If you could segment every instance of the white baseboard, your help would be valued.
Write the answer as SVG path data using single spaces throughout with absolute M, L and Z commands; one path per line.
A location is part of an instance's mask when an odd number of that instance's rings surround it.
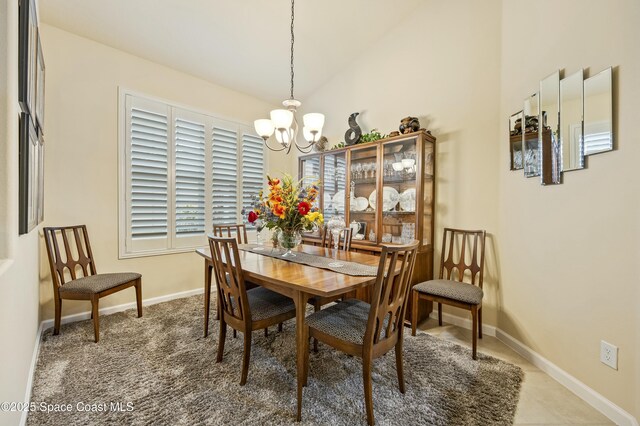
M 470 330 L 472 329 L 472 321 L 469 313 L 469 318 L 465 318 L 455 315 L 444 312 L 442 316 L 444 322 L 464 328 Z M 483 335 L 494 337 L 496 336 L 496 327 L 486 324 L 482 324 L 482 331 Z M 429 317 L 432 319 L 438 320 L 437 305 L 436 307 L 434 303 L 434 311 L 432 311 Z
M 502 330 L 497 329 L 496 338 L 518 353 L 528 361 L 551 377 L 618 425 L 625 426 L 639 426 L 637 419 L 629 413 L 565 371 L 524 344 Z
M 143 306 L 147 306 L 156 304 L 176 299 L 193 296 L 204 292 L 205 289 L 201 288 L 157 297 L 143 300 Z M 136 308 L 136 302 L 132 302 L 128 303 L 99 309 L 99 313 L 102 315 L 106 315 L 131 309 Z M 91 318 L 91 311 L 88 311 L 80 313 L 61 317 L 61 324 L 65 324 L 85 320 Z M 46 330 L 54 325 L 54 319 L 49 319 L 42 322 L 43 327 L 41 327 L 42 331 Z
M 40 345 L 41 337 L 43 330 L 43 322 L 41 322 L 38 329 L 35 342 L 26 386 L 25 397 L 24 401 L 27 403 L 31 400 L 32 387 L 35 371 L 40 349 Z M 22 426 L 26 425 L 28 411 L 22 411 L 19 425 Z
M 504 331 L 496 327 L 482 324 L 483 334 L 495 337 L 507 346 L 515 351 L 532 364 L 551 377 L 619 426 L 640 426 L 635 417 L 605 397 L 571 375 Z M 473 327 L 471 319 L 443 312 L 443 321 L 469 330 Z M 437 321 L 438 314 L 436 309 L 429 316 Z

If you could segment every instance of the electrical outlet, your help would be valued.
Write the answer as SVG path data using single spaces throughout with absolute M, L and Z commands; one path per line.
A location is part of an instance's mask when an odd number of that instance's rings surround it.
M 602 340 L 600 347 L 600 361 L 606 365 L 616 370 L 617 370 L 618 347 L 615 346 L 607 342 Z

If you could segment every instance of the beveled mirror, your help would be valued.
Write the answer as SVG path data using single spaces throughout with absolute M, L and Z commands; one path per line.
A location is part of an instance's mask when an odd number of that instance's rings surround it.
M 612 68 L 608 68 L 584 81 L 584 155 L 590 155 L 613 150 L 613 143 L 612 126 L 613 122 L 612 103 Z
M 540 162 L 538 138 L 538 121 L 539 115 L 538 92 L 524 100 L 523 116 L 524 114 L 524 129 L 522 135 L 522 141 L 524 160 L 523 168 L 525 177 L 534 177 L 540 175 Z
M 560 81 L 560 111 L 561 121 L 560 136 L 561 158 L 561 168 L 562 172 L 580 169 L 584 168 L 583 129 L 583 71 L 582 69 Z
M 541 183 L 544 185 L 556 184 L 560 183 L 560 146 L 558 138 L 559 134 L 559 124 L 560 120 L 559 111 L 560 73 L 561 72 L 557 71 L 540 81 L 540 100 L 539 131 L 538 133 L 541 156 Z
M 510 162 L 510 170 L 519 170 L 523 168 L 522 134 L 523 130 L 523 111 L 520 111 L 512 115 L 509 120 L 509 128 Z

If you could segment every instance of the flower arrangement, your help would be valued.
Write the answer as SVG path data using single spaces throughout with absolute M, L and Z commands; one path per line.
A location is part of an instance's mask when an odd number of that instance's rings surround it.
M 319 191 L 319 182 L 306 186 L 300 181 L 295 181 L 290 175 L 286 174 L 280 179 L 267 176 L 268 188 L 268 193 L 265 197 L 262 191 L 253 199 L 252 210 L 248 212 L 247 219 L 249 223 L 261 223 L 265 227 L 271 230 L 280 230 L 280 243 L 285 248 L 290 249 L 299 244 L 300 233 L 304 231 L 312 231 L 323 224 L 323 216 L 313 204 L 317 199 Z

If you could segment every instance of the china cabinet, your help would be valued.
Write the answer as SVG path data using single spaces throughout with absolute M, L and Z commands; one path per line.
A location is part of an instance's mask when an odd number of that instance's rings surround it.
M 412 285 L 433 278 L 433 250 L 435 183 L 435 137 L 425 132 L 416 132 L 367 143 L 299 157 L 299 178 L 307 183 L 318 181 L 322 183 L 318 205 L 327 223 L 335 214 L 341 215 L 352 230 L 352 249 L 359 252 L 380 253 L 382 244 L 401 244 L 417 238 L 420 242 L 419 256 L 416 262 Z M 431 312 L 431 302 L 422 301 L 419 315 L 422 319 Z M 319 234 L 309 234 L 304 236 L 305 243 L 319 245 L 321 241 Z M 369 296 L 366 288 L 355 296 L 366 300 Z M 408 305 L 406 318 L 411 319 L 411 304 Z

